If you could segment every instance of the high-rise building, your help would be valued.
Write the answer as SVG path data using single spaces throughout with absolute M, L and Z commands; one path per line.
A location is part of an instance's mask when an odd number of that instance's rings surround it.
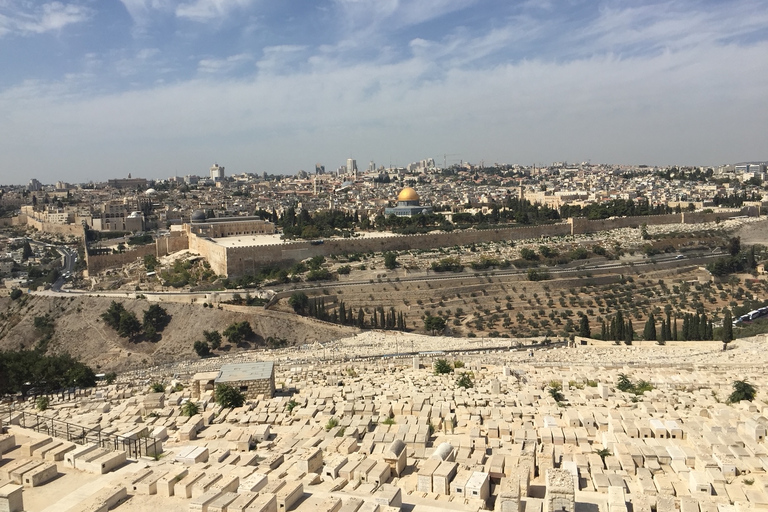
M 31 178 L 27 186 L 27 190 L 30 191 L 39 191 L 43 188 L 41 182 L 34 178 Z
M 219 166 L 216 162 L 210 169 L 210 179 L 216 182 L 223 181 L 225 176 L 225 166 Z
M 353 175 L 357 173 L 357 167 L 356 160 L 354 159 L 349 158 L 347 160 L 346 173 L 349 175 Z

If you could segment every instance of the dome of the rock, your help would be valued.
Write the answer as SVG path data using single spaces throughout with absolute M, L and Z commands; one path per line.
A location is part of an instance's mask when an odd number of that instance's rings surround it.
M 409 187 L 405 187 L 405 188 L 401 190 L 397 197 L 397 201 L 419 201 L 420 199 L 419 195 L 413 188 Z

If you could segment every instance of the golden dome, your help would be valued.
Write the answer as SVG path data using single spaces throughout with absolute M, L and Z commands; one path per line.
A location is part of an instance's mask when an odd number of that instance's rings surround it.
M 397 197 L 397 201 L 419 201 L 420 199 L 419 195 L 413 188 L 409 187 L 405 187 L 405 188 L 401 190 Z

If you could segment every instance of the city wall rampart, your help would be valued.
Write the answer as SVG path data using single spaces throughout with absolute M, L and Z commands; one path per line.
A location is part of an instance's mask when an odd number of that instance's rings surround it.
M 535 238 L 543 236 L 563 236 L 571 234 L 571 227 L 565 223 L 527 227 L 480 230 L 471 230 L 459 232 L 393 236 L 389 237 L 359 238 L 326 240 L 321 244 L 314 245 L 305 241 L 279 244 L 227 248 L 226 261 L 227 275 L 236 276 L 257 272 L 258 268 L 266 264 L 285 263 L 295 262 L 318 255 L 327 256 L 344 253 L 394 251 L 417 249 L 423 250 L 449 246 L 460 246 L 478 243 Z M 214 263 L 209 261 L 215 270 Z
M 748 210 L 705 213 L 700 212 L 593 220 L 581 218 L 572 218 L 562 223 L 525 227 L 519 227 L 382 237 L 337 239 L 326 240 L 320 244 L 303 241 L 296 241 L 277 244 L 234 247 L 224 247 L 207 238 L 183 233 L 157 240 L 155 245 L 114 255 L 90 256 L 88 262 L 90 272 L 96 272 L 112 267 L 123 265 L 154 251 L 157 257 L 181 250 L 187 249 L 204 257 L 218 275 L 234 277 L 255 273 L 262 267 L 269 264 L 289 264 L 315 256 L 328 256 L 336 254 L 362 253 L 419 249 L 423 250 L 488 242 L 530 239 L 591 233 L 629 227 L 638 228 L 643 225 L 684 224 L 711 222 L 754 213 Z
M 83 229 L 81 224 L 61 224 L 42 222 L 31 217 L 26 216 L 26 222 L 27 226 L 32 227 L 41 232 L 62 235 L 83 236 Z
M 86 255 L 86 261 L 89 274 L 97 273 L 106 269 L 117 267 L 133 262 L 149 254 L 153 254 L 158 258 L 182 250 L 189 249 L 189 238 L 182 233 L 174 233 L 169 236 L 163 237 L 156 239 L 154 244 L 150 244 L 142 246 L 117 254 L 95 255 Z

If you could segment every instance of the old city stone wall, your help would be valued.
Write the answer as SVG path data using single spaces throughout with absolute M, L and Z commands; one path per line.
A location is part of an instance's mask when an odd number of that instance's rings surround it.
M 41 232 L 63 235 L 82 236 L 83 234 L 83 229 L 81 224 L 60 224 L 44 222 L 39 221 L 31 217 L 25 216 L 27 226 L 32 227 Z
M 137 247 L 120 254 L 92 255 L 87 255 L 86 260 L 88 272 L 92 274 L 110 268 L 118 267 L 135 261 L 149 254 L 152 254 L 159 258 L 168 254 L 189 248 L 189 239 L 182 233 L 172 233 L 170 236 L 158 238 L 155 243 Z
M 568 221 L 572 228 L 571 234 L 583 234 L 609 230 L 629 227 L 638 228 L 644 224 L 649 225 L 678 224 L 682 222 L 682 214 L 671 214 L 667 215 L 645 216 L 626 217 L 611 219 L 605 219 L 591 220 L 584 218 L 570 218 Z
M 260 267 L 267 264 L 296 262 L 317 255 L 327 256 L 344 253 L 394 251 L 417 249 L 432 249 L 440 247 L 507 240 L 517 240 L 547 236 L 562 236 L 570 234 L 570 226 L 565 223 L 528 227 L 465 231 L 461 232 L 395 236 L 390 237 L 360 238 L 326 240 L 323 244 L 313 245 L 309 242 L 294 242 L 282 244 L 228 248 L 226 256 L 226 267 L 227 275 L 236 276 L 253 273 Z
M 590 233 L 628 227 L 637 228 L 643 225 L 684 224 L 711 222 L 754 213 L 748 210 L 710 213 L 688 213 L 595 220 L 572 218 L 565 222 L 547 225 L 442 233 L 366 238 L 334 239 L 315 245 L 307 241 L 300 241 L 277 244 L 239 247 L 224 247 L 206 238 L 184 233 L 157 240 L 155 245 L 137 249 L 116 255 L 89 256 L 88 267 L 91 273 L 128 263 L 153 252 L 159 257 L 180 250 L 187 249 L 204 257 L 218 275 L 234 277 L 256 273 L 260 267 L 269 264 L 288 264 L 314 256 L 362 252 L 398 251 L 416 249 L 432 249 L 449 246 L 462 246 L 474 243 L 514 240 L 532 239 L 549 236 L 561 236 Z

